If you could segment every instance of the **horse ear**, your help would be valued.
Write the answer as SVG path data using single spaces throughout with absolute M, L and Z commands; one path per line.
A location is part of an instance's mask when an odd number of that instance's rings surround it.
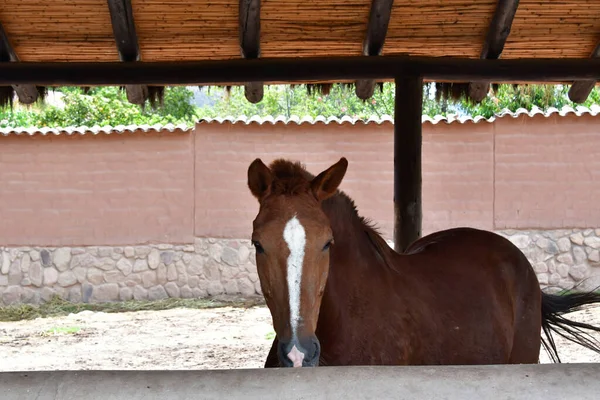
M 348 162 L 346 158 L 342 157 L 338 162 L 319 174 L 319 175 L 312 180 L 311 184 L 311 188 L 317 200 L 322 201 L 332 196 L 337 190 L 347 170 Z
M 259 200 L 269 193 L 273 179 L 273 175 L 270 169 L 263 163 L 261 159 L 257 158 L 250 165 L 248 171 L 248 186 L 253 196 Z

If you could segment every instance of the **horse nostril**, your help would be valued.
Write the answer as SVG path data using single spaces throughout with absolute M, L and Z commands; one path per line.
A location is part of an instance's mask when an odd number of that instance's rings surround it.
M 311 357 L 309 358 L 314 359 L 315 359 L 319 357 L 320 353 L 320 344 L 318 340 L 319 339 L 314 338 L 311 342 L 311 349 L 310 351 Z

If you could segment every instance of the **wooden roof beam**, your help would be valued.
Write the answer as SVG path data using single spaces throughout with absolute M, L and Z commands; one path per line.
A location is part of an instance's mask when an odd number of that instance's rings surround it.
M 363 45 L 363 56 L 379 56 L 382 52 L 387 32 L 392 10 L 393 0 L 372 0 L 367 30 Z M 373 96 L 376 82 L 373 80 L 357 80 L 355 90 L 356 94 L 361 100 L 366 100 Z
M 0 63 L 0 85 L 31 84 L 50 86 L 110 86 L 132 84 L 141 84 L 162 86 L 185 85 L 228 85 L 251 81 L 296 83 L 317 82 L 336 82 L 363 79 L 387 80 L 411 74 L 419 74 L 425 81 L 444 82 L 458 82 L 483 81 L 503 83 L 537 83 L 542 82 L 561 83 L 579 80 L 600 80 L 600 58 L 529 58 L 486 60 L 470 58 L 407 56 L 347 56 L 335 57 L 262 58 L 253 60 L 237 59 L 217 60 L 125 63 L 121 62 L 34 62 Z
M 18 62 L 19 59 L 11 44 L 5 31 L 1 23 L 0 24 L 0 62 Z M 24 104 L 32 104 L 39 98 L 39 93 L 35 85 L 28 84 L 18 85 L 11 85 L 18 97 L 20 102 Z
M 244 58 L 249 59 L 255 59 L 260 57 L 260 0 L 239 0 L 239 38 L 241 53 Z M 252 103 L 257 103 L 262 100 L 264 93 L 264 89 L 263 82 L 249 82 L 245 84 L 245 96 L 248 101 Z
M 570 100 L 576 103 L 584 103 L 595 86 L 597 81 L 593 80 L 581 80 L 579 81 L 575 81 L 569 90 L 568 95 Z M 600 58 L 600 41 L 591 53 L 590 58 Z
M 141 57 L 139 47 L 134 21 L 131 0 L 107 0 L 110 13 L 113 32 L 120 60 L 124 62 L 131 62 L 140 61 Z M 125 85 L 126 92 L 129 102 L 134 104 L 143 105 L 149 96 L 148 85 Z
M 496 9 L 491 21 L 487 35 L 480 57 L 482 59 L 499 59 L 511 29 L 513 20 L 519 5 L 519 0 L 498 0 Z M 469 85 L 469 97 L 478 102 L 483 100 L 489 92 L 490 82 L 471 82 Z

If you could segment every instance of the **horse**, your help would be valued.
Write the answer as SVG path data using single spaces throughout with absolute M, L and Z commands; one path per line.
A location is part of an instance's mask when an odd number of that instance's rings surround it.
M 256 250 L 256 263 L 262 292 L 271 315 L 276 336 L 265 362 L 265 368 L 367 365 L 453 365 L 538 363 L 542 344 L 554 362 L 561 362 L 551 332 L 556 333 L 599 353 L 600 345 L 585 329 L 600 332 L 599 327 L 566 319 L 563 315 L 600 301 L 600 295 L 592 292 L 555 295 L 542 292 L 534 270 L 524 254 L 506 238 L 491 232 L 470 228 L 457 228 L 436 232 L 413 242 L 403 254 L 397 253 L 388 245 L 371 221 L 360 216 L 352 199 L 338 188 L 347 170 L 348 162 L 344 157 L 315 177 L 300 163 L 278 158 L 267 167 L 258 157 L 248 168 L 248 188 L 259 204 L 259 211 L 253 222 L 252 243 Z

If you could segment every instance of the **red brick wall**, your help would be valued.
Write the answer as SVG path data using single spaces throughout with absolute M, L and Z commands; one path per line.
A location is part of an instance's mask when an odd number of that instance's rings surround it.
M 147 134 L 138 132 L 120 135 L 48 136 L 21 137 L 11 136 L 0 138 L 0 245 L 114 245 L 149 242 L 188 242 L 193 240 L 193 137 L 188 133 Z

